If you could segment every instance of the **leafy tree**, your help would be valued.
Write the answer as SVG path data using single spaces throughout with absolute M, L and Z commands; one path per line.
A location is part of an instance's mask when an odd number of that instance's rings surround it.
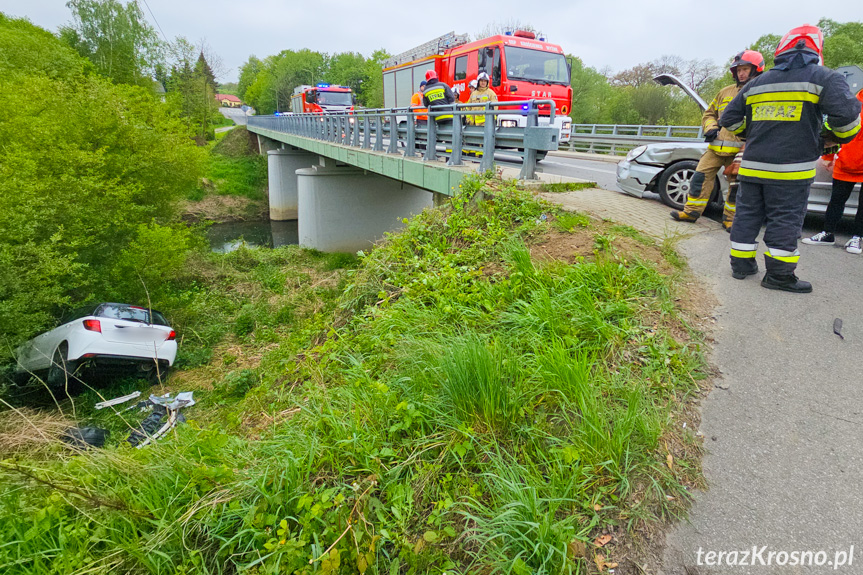
M 247 90 L 255 81 L 259 73 L 263 70 L 264 66 L 262 61 L 252 54 L 244 65 L 240 69 L 240 74 L 237 89 L 237 95 L 243 100 L 247 99 L 246 94 Z
M 765 62 L 765 70 L 773 67 L 774 63 L 774 57 L 775 51 L 781 39 L 781 35 L 771 34 L 765 34 L 758 38 L 758 40 L 749 47 L 749 49 L 758 51 L 763 55 Z
M 585 66 L 581 59 L 577 57 L 572 57 L 571 87 L 573 91 L 570 115 L 575 123 L 597 123 L 602 114 L 602 108 L 612 90 L 606 77 L 601 73 L 590 67 Z
M 154 29 L 147 23 L 137 2 L 122 3 L 117 0 L 71 0 L 66 4 L 73 14 L 73 23 L 60 27 L 60 38 L 95 65 L 98 72 L 110 78 L 117 83 L 135 84 L 149 87 L 156 64 L 162 59 L 162 45 Z
M 857 65 L 863 67 L 863 23 L 859 22 L 838 23 L 827 19 L 821 19 L 818 24 L 825 36 L 824 47 L 824 65 L 833 68 L 846 65 Z
M 0 239 L 0 331 L 12 345 L 50 325 L 57 309 L 113 293 L 109 276 L 118 256 L 139 234 L 139 225 L 171 220 L 175 202 L 196 184 L 203 160 L 183 123 L 147 89 L 112 82 L 96 74 L 82 73 L 88 65 L 59 40 L 24 21 L 0 18 L 0 55 L 19 51 L 13 59 L 0 58 L 0 77 L 4 78 L 5 105 L 0 108 Z M 57 77 L 45 62 L 54 53 L 58 59 L 79 59 L 66 77 Z

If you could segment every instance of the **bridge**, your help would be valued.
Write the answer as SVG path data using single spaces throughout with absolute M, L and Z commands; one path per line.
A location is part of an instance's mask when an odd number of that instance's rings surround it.
M 548 100 L 528 100 L 520 102 L 487 103 L 480 106 L 460 104 L 428 113 L 428 123 L 417 122 L 418 113 L 409 108 L 367 109 L 335 114 L 289 114 L 277 116 L 253 116 L 248 119 L 248 130 L 258 135 L 259 149 L 268 156 L 270 218 L 276 220 L 298 219 L 299 244 L 325 251 L 355 251 L 365 248 L 391 230 L 404 218 L 457 193 L 461 180 L 470 174 L 495 169 L 495 152 L 504 152 L 521 157 L 523 166 L 517 177 L 524 180 L 536 179 L 536 160 L 559 146 L 559 130 L 553 126 L 555 102 Z M 527 120 L 525 127 L 499 127 L 496 116 L 521 109 Z M 454 121 L 437 123 L 435 117 L 453 115 Z M 482 118 L 474 125 L 463 125 L 465 117 Z M 540 117 L 540 108 L 550 109 L 550 116 Z

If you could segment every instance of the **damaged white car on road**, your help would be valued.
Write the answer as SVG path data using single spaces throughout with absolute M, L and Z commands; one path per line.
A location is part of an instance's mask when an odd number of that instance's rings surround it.
M 617 165 L 617 185 L 623 192 L 638 197 L 643 197 L 646 191 L 656 193 L 666 205 L 676 210 L 683 210 L 691 185 L 691 181 L 698 163 L 709 145 L 705 142 L 694 139 L 690 142 L 653 143 L 636 147 Z M 832 174 L 819 161 L 815 181 L 812 185 L 808 205 L 808 212 L 823 214 L 829 202 L 832 188 Z M 705 111 L 708 106 L 700 96 L 675 76 L 668 74 L 663 74 L 653 79 L 663 85 L 676 85 L 685 91 Z M 863 70 L 856 66 L 845 66 L 836 69 L 845 76 L 854 94 L 863 89 Z M 710 203 L 721 203 L 727 191 L 728 183 L 721 171 L 716 180 Z M 859 195 L 855 190 L 845 206 L 845 215 L 855 215 Z

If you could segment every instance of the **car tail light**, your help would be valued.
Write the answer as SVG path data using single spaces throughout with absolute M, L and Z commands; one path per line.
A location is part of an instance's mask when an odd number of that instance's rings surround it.
M 83 321 L 83 325 L 86 330 L 93 331 L 101 333 L 101 325 L 99 320 L 92 319 L 88 319 Z
M 173 330 L 171 330 L 166 339 L 166 341 L 169 340 L 175 340 L 176 338 L 176 332 Z

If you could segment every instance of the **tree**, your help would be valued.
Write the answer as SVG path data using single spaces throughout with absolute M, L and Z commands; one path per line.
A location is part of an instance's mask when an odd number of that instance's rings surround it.
M 60 28 L 60 38 L 93 63 L 98 71 L 116 83 L 122 83 L 149 86 L 156 64 L 163 59 L 162 46 L 154 29 L 147 23 L 136 1 L 125 5 L 117 0 L 70 0 L 66 5 L 72 11 L 73 22 Z
M 0 332 L 12 346 L 51 325 L 58 309 L 115 293 L 109 280 L 117 258 L 139 235 L 139 225 L 170 222 L 176 202 L 197 184 L 203 160 L 184 124 L 146 88 L 114 83 L 98 74 L 86 73 L 86 61 L 53 36 L 25 21 L 0 18 L 0 54 L 15 54 L 14 59 L 0 58 L 0 77 L 4 78 L 5 105 L 0 108 L 0 242 Z M 44 72 L 49 60 L 62 60 L 71 63 L 65 75 L 50 76 Z
M 505 20 L 490 22 L 474 36 L 473 40 L 477 40 L 518 30 L 537 32 L 537 28 L 528 23 L 524 23 L 518 18 L 513 17 Z
M 824 47 L 824 65 L 833 68 L 846 65 L 857 65 L 863 67 L 863 23 L 857 22 L 839 23 L 826 19 L 821 19 L 818 24 L 825 36 Z

